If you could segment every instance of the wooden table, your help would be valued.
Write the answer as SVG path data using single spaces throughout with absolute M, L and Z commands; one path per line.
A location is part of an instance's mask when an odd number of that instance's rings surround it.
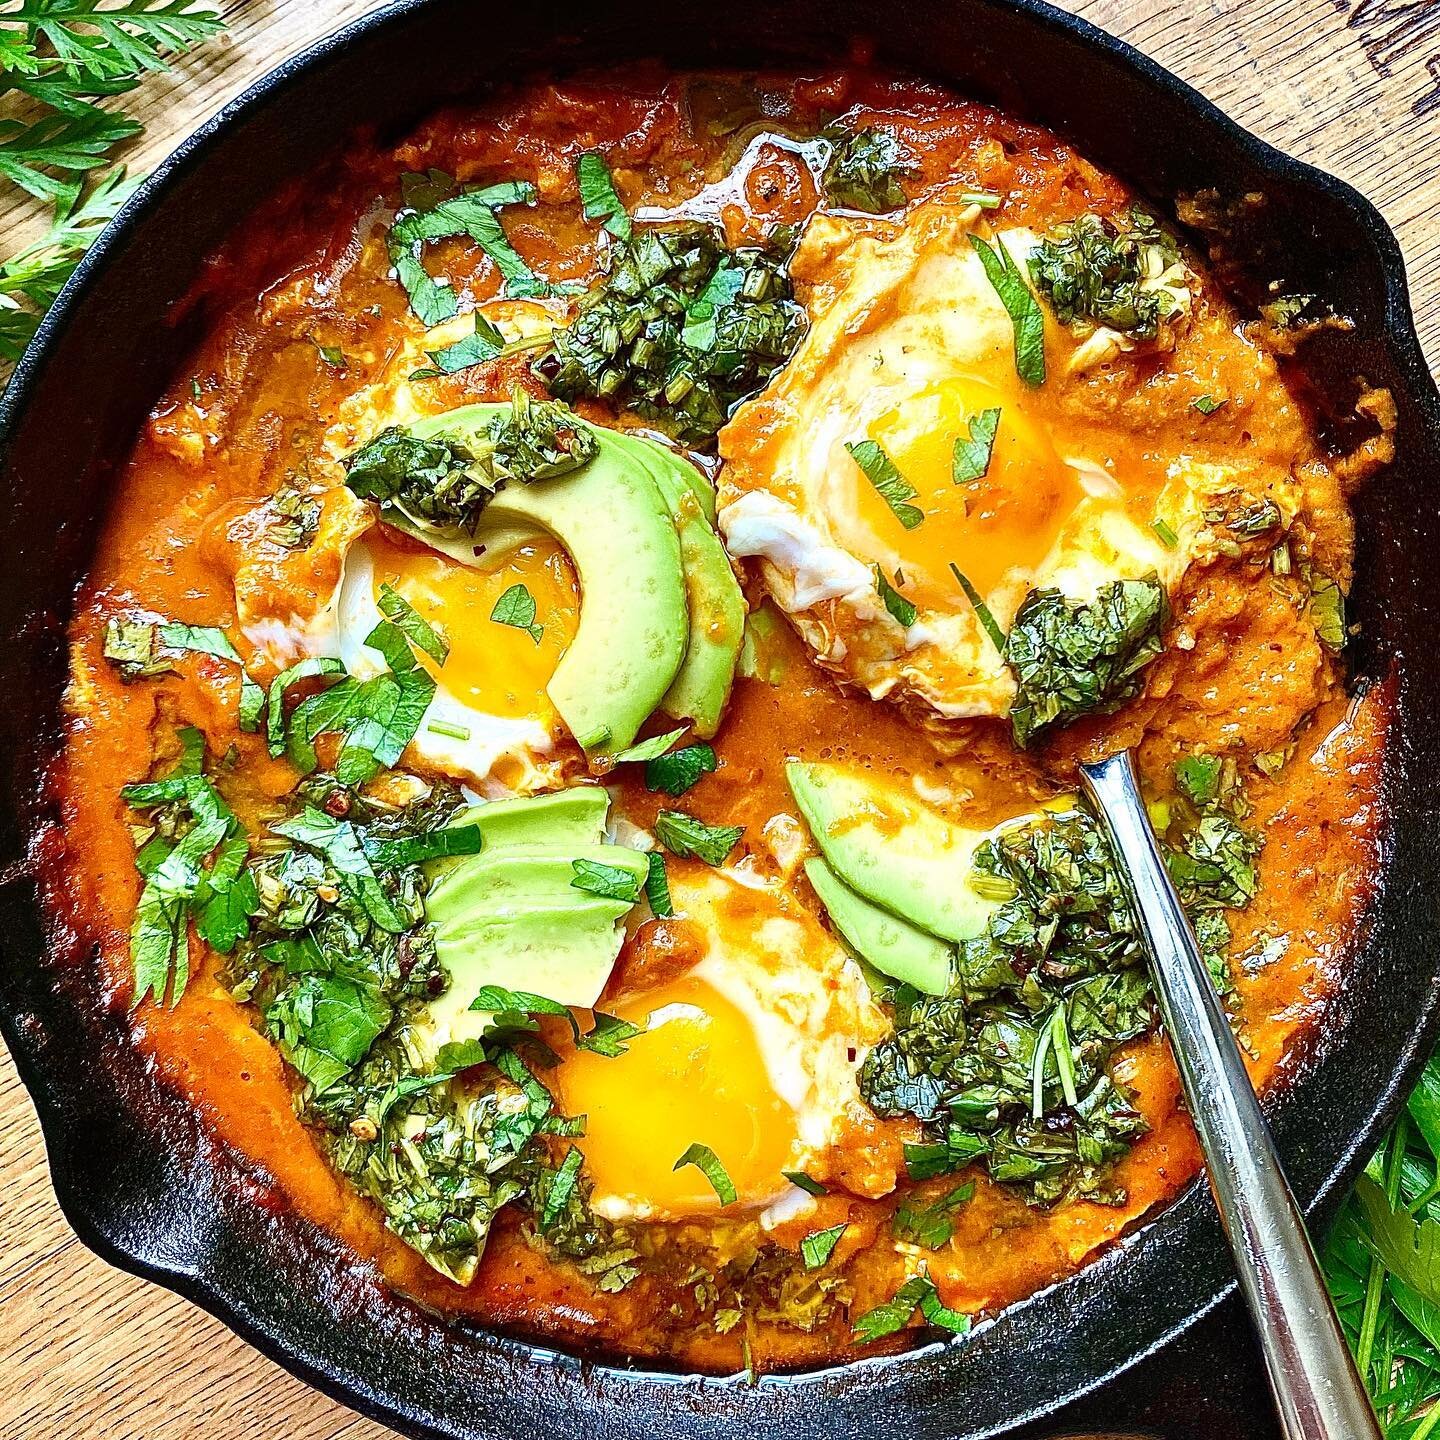
M 216 1321 L 176 1296 L 110 1269 L 75 1240 L 54 1201 L 35 1113 L 0 1050 L 0 1430 L 6 1440 L 249 1440 L 257 1433 L 280 1440 L 380 1440 L 394 1433 L 319 1395 L 252 1351 Z M 1069 8 L 1131 41 L 1201 89 L 1240 122 L 1285 149 L 1349 180 L 1377 203 L 1401 237 L 1427 355 L 1440 367 L 1440 0 L 1069 0 Z M 175 142 L 260 74 L 306 44 L 374 6 L 362 0 L 231 0 L 229 34 L 142 91 L 134 110 L 149 128 L 129 160 L 136 170 L 148 168 Z M 0 254 L 37 224 L 28 206 L 0 207 Z

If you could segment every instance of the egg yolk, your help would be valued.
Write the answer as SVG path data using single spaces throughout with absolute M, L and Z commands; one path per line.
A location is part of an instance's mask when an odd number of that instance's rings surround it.
M 874 421 L 867 431 L 917 493 L 912 503 L 924 513 L 924 521 L 908 530 L 858 466 L 854 467 L 857 513 L 882 551 L 898 555 L 904 579 L 901 593 L 923 605 L 948 609 L 964 603 L 949 565 L 956 565 L 982 594 L 988 594 L 1013 567 L 1034 568 L 1042 561 L 1083 492 L 1076 472 L 1062 462 L 1045 432 L 1021 412 L 1016 400 L 982 381 L 957 377 L 927 387 Z M 1001 411 L 989 460 L 983 476 L 957 481 L 954 475 L 955 441 L 969 437 L 972 423 L 991 408 Z
M 616 1014 L 642 1028 L 622 1056 L 608 1058 L 580 1050 L 567 1057 L 557 1075 L 567 1113 L 586 1115 L 586 1132 L 579 1140 L 597 1200 L 612 1197 L 659 1214 L 679 1215 L 716 1209 L 720 1202 L 705 1175 L 693 1165 L 673 1167 L 694 1142 L 710 1146 L 735 1186 L 740 1203 L 764 1204 L 786 1188 L 780 1172 L 790 1163 L 797 1134 L 796 1114 L 774 1091 L 760 1044 L 744 1011 L 693 972 L 617 1007 Z
M 479 711 L 508 718 L 554 716 L 544 692 L 557 664 L 573 637 L 578 621 L 577 585 L 567 555 L 551 541 L 535 541 L 508 550 L 491 565 L 466 566 L 426 548 L 372 535 L 370 542 L 377 599 L 382 584 L 388 584 L 448 639 L 449 652 L 442 666 L 422 651 L 416 657 L 454 699 Z M 522 584 L 535 603 L 534 622 L 526 628 L 491 618 L 503 594 Z

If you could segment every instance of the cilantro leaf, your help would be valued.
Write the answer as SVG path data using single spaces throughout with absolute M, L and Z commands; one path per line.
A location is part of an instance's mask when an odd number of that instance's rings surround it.
M 364 1059 L 373 1044 L 389 1023 L 392 1009 L 376 987 L 360 980 L 336 974 L 309 973 L 281 993 L 265 1014 L 267 1022 L 275 1031 L 283 1054 L 317 1092 L 328 1090 Z
M 903 627 L 907 628 L 915 624 L 918 614 L 917 607 L 898 592 L 887 579 L 878 562 L 874 567 L 878 592 L 889 614 Z
M 675 913 L 669 888 L 664 856 L 656 850 L 646 854 L 649 870 L 644 887 L 647 900 L 654 915 L 658 918 L 672 918 Z
M 744 834 L 744 827 L 712 827 L 683 811 L 663 810 L 656 815 L 655 833 L 665 847 L 679 858 L 693 857 L 713 866 L 721 866 Z
M 1208 416 L 1214 413 L 1227 404 L 1227 400 L 1223 398 L 1218 399 L 1207 394 L 1199 397 L 1192 401 L 1192 408 L 1203 415 Z
M 597 152 L 584 152 L 576 159 L 576 172 L 584 219 L 601 221 L 608 232 L 618 240 L 627 241 L 632 237 L 632 223 L 617 193 L 605 158 Z
M 537 606 L 533 596 L 523 583 L 518 582 L 505 590 L 495 603 L 490 616 L 493 622 L 525 630 L 537 646 L 543 638 L 544 626 L 536 621 Z
M 713 1149 L 707 1145 L 697 1142 L 691 1144 L 671 1168 L 677 1171 L 687 1165 L 693 1165 L 700 1170 L 710 1184 L 724 1207 L 736 1202 L 738 1193 L 726 1170 Z
M 624 1054 L 627 1048 L 626 1042 L 643 1032 L 641 1028 L 630 1022 L 599 1011 L 594 1011 L 594 1026 L 591 1031 L 576 1036 L 577 1048 L 611 1058 Z
M 892 131 L 875 126 L 850 131 L 834 128 L 826 130 L 822 136 L 830 145 L 822 179 L 827 198 L 837 204 L 874 214 L 893 211 L 903 206 L 906 198 L 900 183 L 901 178 L 916 173 L 913 159 Z
M 340 883 L 362 906 L 370 918 L 380 929 L 392 934 L 402 933 L 410 927 L 406 918 L 399 912 L 381 884 L 353 822 L 336 818 L 308 804 L 301 814 L 275 824 L 271 830 L 297 845 L 315 852 L 327 861 L 340 878 Z
M 381 584 L 377 601 L 378 607 L 387 620 L 396 625 L 409 641 L 439 664 L 443 665 L 449 653 L 449 642 L 439 631 L 420 615 L 408 601 L 387 582 Z
M 642 891 L 642 882 L 629 870 L 586 859 L 576 859 L 571 862 L 575 874 L 570 884 L 573 888 L 608 899 L 626 903 L 633 903 L 638 900 Z
M 157 644 L 157 627 L 149 622 L 128 620 L 116 616 L 107 618 L 102 648 L 103 657 L 115 665 L 125 683 L 175 671 L 171 658 L 163 654 Z
M 267 718 L 267 737 L 269 752 L 274 758 L 284 753 L 286 744 L 286 722 L 284 702 L 288 690 L 301 680 L 316 678 L 332 679 L 344 676 L 344 664 L 336 658 L 310 656 L 305 658 L 281 672 L 273 679 L 269 688 Z
M 979 256 L 987 277 L 1011 319 L 1014 335 L 1015 366 L 1018 376 L 1028 384 L 1036 386 L 1044 383 L 1046 376 L 1043 311 L 1004 243 L 997 238 L 993 248 L 978 236 L 970 235 L 971 245 Z
M 814 1270 L 820 1268 L 829 1260 L 844 1233 L 848 1227 L 848 1221 L 826 1229 L 808 1234 L 801 1242 L 801 1252 L 806 1270 Z
M 647 760 L 645 771 L 645 785 L 650 792 L 661 791 L 675 798 L 684 794 L 705 774 L 716 772 L 717 760 L 713 747 L 709 743 L 701 742 Z
M 955 439 L 952 460 L 952 479 L 957 485 L 979 480 L 985 476 L 990 464 L 1001 412 L 997 406 L 981 411 L 967 422 L 967 436 Z
M 866 440 L 859 442 L 847 442 L 845 448 L 905 529 L 915 529 L 925 518 L 923 511 L 909 502 L 919 493 L 904 478 L 894 464 L 874 440 Z

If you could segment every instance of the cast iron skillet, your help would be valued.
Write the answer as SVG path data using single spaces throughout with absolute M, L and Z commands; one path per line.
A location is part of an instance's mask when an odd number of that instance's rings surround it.
M 895 1428 L 919 1440 L 985 1436 L 1048 1413 L 1156 1351 L 1224 1298 L 1232 1273 L 1207 1192 L 1197 1184 L 1161 1217 L 1075 1276 L 946 1347 L 752 1384 L 605 1366 L 450 1323 L 379 1293 L 332 1241 L 287 1217 L 259 1178 L 217 1147 L 125 1046 L 122 1016 L 96 1013 L 75 939 L 46 931 L 36 892 L 33 836 L 49 817 L 35 778 L 53 746 L 64 670 L 63 631 L 119 459 L 204 318 L 176 308 L 203 261 L 279 182 L 331 156 L 360 123 L 394 136 L 435 105 L 525 73 L 658 55 L 676 65 L 835 60 L 856 36 L 874 40 L 876 61 L 939 79 L 1052 127 L 1169 210 L 1174 195 L 1209 188 L 1269 197 L 1250 233 L 1234 237 L 1238 285 L 1275 279 L 1322 296 L 1356 325 L 1311 341 L 1304 358 L 1320 394 L 1347 409 L 1357 376 L 1391 387 L 1399 406 L 1399 461 L 1360 498 L 1357 673 L 1398 676 L 1396 737 L 1385 776 L 1394 818 L 1379 886 L 1340 1013 L 1275 1108 L 1275 1123 L 1297 1190 L 1322 1224 L 1411 1083 L 1438 1027 L 1440 876 L 1433 818 L 1440 810 L 1440 667 L 1434 659 L 1440 604 L 1421 572 L 1440 552 L 1440 403 L 1415 339 L 1399 249 L 1376 212 L 1354 191 L 1261 145 L 1174 78 L 1125 46 L 1035 0 L 784 1 L 616 0 L 586 8 L 541 0 L 519 6 L 411 0 L 372 15 L 274 72 L 184 144 L 101 239 L 45 324 L 0 404 L 6 566 L 0 590 L 5 702 L 0 707 L 0 855 L 12 861 L 0 899 L 0 1026 L 41 1113 L 59 1200 L 81 1237 L 110 1261 L 183 1292 L 289 1368 L 348 1403 L 419 1436 L 842 1437 Z

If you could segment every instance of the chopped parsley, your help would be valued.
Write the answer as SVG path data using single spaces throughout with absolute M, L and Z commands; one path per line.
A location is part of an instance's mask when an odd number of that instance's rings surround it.
M 596 152 L 584 152 L 576 160 L 576 173 L 583 214 L 587 220 L 600 221 L 608 232 L 617 240 L 628 241 L 632 233 L 632 223 L 616 191 L 609 168 L 604 157 Z
M 718 761 L 713 747 L 709 743 L 701 742 L 646 760 L 645 783 L 648 790 L 664 792 L 672 797 L 678 797 L 694 786 L 703 775 L 716 771 Z
M 1017 691 L 1009 714 L 1016 743 L 1024 748 L 1048 728 L 1093 713 L 1112 713 L 1143 690 L 1142 670 L 1162 653 L 1161 633 L 1170 613 L 1164 588 L 1155 576 L 1144 579 L 1112 581 L 1100 588 L 1093 602 L 1072 601 L 1056 588 L 1031 590 L 1018 610 L 1004 645 L 1004 657 L 1015 676 Z
M 544 626 L 536 621 L 537 607 L 534 597 L 523 583 L 517 582 L 506 589 L 497 600 L 490 614 L 491 621 L 526 631 L 537 646 L 543 637 Z
M 691 1144 L 671 1168 L 676 1171 L 688 1165 L 692 1165 L 699 1169 L 711 1186 L 723 1206 L 727 1206 L 736 1202 L 738 1195 L 736 1188 L 714 1150 L 708 1146 L 698 1142 Z
M 903 596 L 898 591 L 887 579 L 879 563 L 874 566 L 877 590 L 886 610 L 897 623 L 906 628 L 915 624 L 918 614 L 917 607 Z
M 1004 243 L 997 238 L 993 247 L 977 236 L 970 235 L 970 243 L 980 258 L 987 277 L 1011 319 L 1014 336 L 1014 357 L 1017 374 L 1028 384 L 1037 386 L 1045 382 L 1046 374 L 1043 311 Z
M 952 463 L 952 479 L 957 485 L 979 480 L 986 475 L 990 464 L 1001 412 L 997 406 L 981 411 L 967 422 L 967 436 L 957 438 L 954 443 Z
M 838 1224 L 830 1228 L 808 1234 L 801 1242 L 801 1253 L 806 1270 L 819 1269 L 827 1263 L 848 1227 L 848 1222 Z
M 907 201 L 900 180 L 915 173 L 914 160 L 892 131 L 877 127 L 866 127 L 855 130 L 829 129 L 822 134 L 830 147 L 822 178 L 825 193 L 832 203 L 873 214 L 889 212 L 901 208 Z
M 903 476 L 881 447 L 873 439 L 857 442 L 847 442 L 845 448 L 905 529 L 913 529 L 922 523 L 925 517 L 922 510 L 910 503 L 919 493 Z
M 663 810 L 656 815 L 655 834 L 670 852 L 680 858 L 692 857 L 712 866 L 720 866 L 739 842 L 744 832 L 744 827 L 712 827 L 683 811 Z

